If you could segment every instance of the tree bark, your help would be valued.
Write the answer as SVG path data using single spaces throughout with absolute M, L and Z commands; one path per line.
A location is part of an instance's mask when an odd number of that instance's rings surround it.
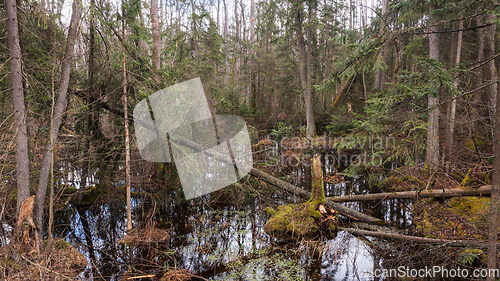
M 481 104 L 482 97 L 484 96 L 484 91 L 482 90 L 475 94 L 473 98 L 472 117 L 472 131 L 474 135 L 477 135 L 479 128 L 479 123 L 478 121 L 483 114 L 483 110 Z M 478 47 L 476 63 L 481 63 L 484 59 L 484 37 L 485 39 L 484 32 L 485 32 L 483 28 L 479 28 L 477 31 L 477 37 Z M 476 71 L 475 81 L 476 87 L 474 88 L 478 88 L 483 85 L 483 77 L 484 67 L 479 67 Z M 476 19 L 476 26 L 482 26 L 483 22 L 482 15 L 479 15 Z
M 311 165 L 311 170 L 312 184 L 310 201 L 315 201 L 321 203 L 325 202 L 325 197 L 323 179 L 323 175 L 322 173 L 320 155 L 316 155 L 312 158 Z
M 315 133 L 315 127 L 313 110 L 311 96 L 311 90 L 310 83 L 308 83 L 307 78 L 306 62 L 307 56 L 306 47 L 302 30 L 302 10 L 300 6 L 301 4 L 299 0 L 295 0 L 292 5 L 293 5 L 293 11 L 295 14 L 295 21 L 296 37 L 298 48 L 298 52 L 297 56 L 300 79 L 304 97 L 306 112 L 306 121 L 308 130 L 307 137 L 314 137 Z
M 240 21 L 238 15 L 238 0 L 235 0 L 234 4 L 235 24 L 235 40 L 236 44 L 234 57 L 233 60 L 233 83 L 235 78 L 236 69 L 238 69 L 238 59 L 240 51 Z
M 124 113 L 124 119 L 125 141 L 125 173 L 126 181 L 125 179 L 126 187 L 126 192 L 127 214 L 127 231 L 132 231 L 131 205 L 131 195 L 130 172 L 130 154 L 129 141 L 128 118 L 127 89 L 127 80 L 126 63 L 125 44 L 126 43 L 122 42 L 122 71 L 123 69 L 122 78 L 123 101 Z M 125 22 L 122 18 L 122 37 L 125 38 Z
M 389 0 L 383 0 L 382 3 L 382 20 L 380 28 L 381 32 L 382 36 L 386 30 L 386 26 L 385 22 L 387 18 L 389 2 Z M 375 88 L 378 89 L 383 90 L 383 85 L 385 81 L 385 72 L 382 68 L 378 68 L 376 74 L 375 84 Z M 387 51 L 387 45 L 385 42 L 384 45 L 381 51 L 380 50 L 380 55 L 383 59 L 385 64 L 388 49 Z
M 435 190 L 409 191 L 386 193 L 365 194 L 359 195 L 353 195 L 334 197 L 327 197 L 327 199 L 336 202 L 368 201 L 395 199 L 425 198 L 446 198 L 450 197 L 473 196 L 485 196 L 490 195 L 492 190 L 490 186 L 485 186 L 475 189 L 464 189 L 460 188 L 448 189 Z
M 249 61 L 249 70 L 250 74 L 249 85 L 248 85 L 245 98 L 246 102 L 246 106 L 248 110 L 252 110 L 255 106 L 255 95 L 254 88 L 255 90 L 255 85 L 254 81 L 255 77 L 253 69 L 254 69 L 254 57 L 253 46 L 255 42 L 255 0 L 251 0 L 250 7 L 250 18 L 251 22 L 250 27 L 250 38 Z
M 192 0 L 190 1 L 191 5 L 191 14 L 192 34 L 193 54 L 193 56 L 196 60 L 199 65 L 199 52 L 197 38 L 196 23 L 195 18 L 196 20 L 195 9 L 194 0 Z
M 21 55 L 17 14 L 16 0 L 6 0 L 5 4 L 7 17 L 8 44 L 9 48 L 11 75 L 12 90 L 13 100 L 14 118 L 17 129 L 16 134 L 16 138 L 17 192 L 16 217 L 19 212 L 21 204 L 30 197 L 29 176 L 29 167 L 28 146 L 26 120 L 26 115 L 24 99 L 24 94 L 22 80 Z
M 353 234 L 367 236 L 375 237 L 379 237 L 384 239 L 388 239 L 402 241 L 407 241 L 429 244 L 442 244 L 448 246 L 472 246 L 480 248 L 485 248 L 487 247 L 486 243 L 478 241 L 460 240 L 451 240 L 430 238 L 404 235 L 389 232 L 375 231 L 364 230 L 360 229 L 348 228 L 341 228 L 339 229 L 347 231 Z
M 494 126 L 493 150 L 494 158 L 493 162 L 492 181 L 492 188 L 490 206 L 489 222 L 488 241 L 489 246 L 487 254 L 488 258 L 487 266 L 488 270 L 497 269 L 497 257 L 498 253 L 496 245 L 497 243 L 498 228 L 499 224 L 498 218 L 499 214 L 500 186 L 500 126 Z M 500 100 L 497 93 L 495 112 L 495 124 L 500 124 Z M 500 59 L 496 59 L 497 66 L 500 70 Z M 494 276 L 488 276 L 488 280 L 494 280 Z M 500 73 L 497 78 L 500 79 Z
M 156 83 L 160 83 L 160 78 L 159 74 L 160 66 L 160 56 L 161 52 L 160 43 L 161 45 L 160 38 L 159 22 L 158 11 L 158 0 L 151 0 L 151 8 L 150 6 L 151 14 L 152 36 L 153 46 L 152 57 L 153 77 Z
M 445 166 L 448 171 L 450 166 L 451 158 L 453 147 L 455 120 L 456 111 L 457 99 L 453 99 L 450 104 L 448 112 L 448 120 L 446 136 L 447 156 L 447 160 Z M 453 67 L 458 69 L 461 58 L 461 53 L 463 33 L 462 28 L 463 30 L 464 21 L 462 18 L 459 22 L 459 29 L 456 46 L 456 52 L 455 59 Z M 455 88 L 458 89 L 459 80 L 457 76 L 453 82 Z
M 316 0 L 312 0 L 314 1 L 309 2 L 308 11 L 308 17 L 307 34 L 308 32 L 307 49 L 306 47 L 307 55 L 306 61 L 307 67 L 307 88 L 309 92 L 309 106 L 306 105 L 306 118 L 308 130 L 307 137 L 313 137 L 316 135 L 314 117 L 314 109 L 312 103 L 312 98 L 314 91 L 312 84 L 312 80 L 314 76 L 314 65 L 313 42 L 315 37 L 313 28 L 315 28 L 315 22 L 314 11 L 316 4 Z
M 227 9 L 226 0 L 223 0 L 224 10 L 224 46 L 225 66 L 225 83 L 228 84 L 229 82 L 229 65 L 228 58 L 227 35 L 228 13 Z
M 429 114 L 427 137 L 427 162 L 430 168 L 433 169 L 439 165 L 439 107 L 437 106 L 439 103 L 439 98 L 436 92 L 436 98 L 433 94 L 429 94 L 428 99 L 428 108 L 430 109 Z M 432 59 L 439 60 L 439 34 L 435 32 L 437 32 L 436 20 L 433 14 L 435 7 L 432 3 L 429 8 L 429 22 L 430 26 L 429 43 L 429 57 Z
M 496 125 L 495 118 L 495 110 L 497 94 L 496 92 L 497 88 L 497 84 L 495 83 L 487 87 L 485 90 L 488 100 L 488 106 L 490 118 L 491 128 L 491 133 L 492 139 L 494 134 L 493 132 Z M 495 56 L 495 40 L 496 24 L 494 24 L 485 28 L 485 57 L 488 58 Z M 485 65 L 484 72 L 484 77 L 486 83 L 492 82 L 496 78 L 494 73 L 495 71 L 495 65 L 493 60 L 491 60 Z M 495 14 L 490 13 L 486 13 L 486 24 L 492 23 L 496 18 Z
M 62 122 L 62 116 L 65 110 L 67 102 L 67 91 L 69 82 L 71 65 L 74 53 L 74 49 L 81 13 L 80 9 L 82 5 L 81 0 L 74 0 L 72 7 L 72 14 L 67 39 L 66 48 L 62 64 L 60 85 L 58 90 L 58 94 L 54 112 L 54 125 L 50 133 L 53 137 L 54 145 L 57 144 L 58 133 Z M 49 143 L 43 157 L 35 203 L 35 217 L 36 225 L 40 232 L 41 232 L 43 225 L 43 217 L 47 187 L 51 163 L 51 158 L 50 143 Z

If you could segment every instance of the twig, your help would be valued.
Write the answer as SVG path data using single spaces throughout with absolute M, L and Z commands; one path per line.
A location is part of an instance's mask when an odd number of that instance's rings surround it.
M 50 269 L 37 263 L 35 263 L 31 261 L 25 257 L 22 254 L 19 256 L 32 265 L 36 266 L 41 269 L 43 269 L 51 273 L 53 273 L 63 278 L 63 279 L 70 280 L 74 280 L 70 278 L 57 272 Z

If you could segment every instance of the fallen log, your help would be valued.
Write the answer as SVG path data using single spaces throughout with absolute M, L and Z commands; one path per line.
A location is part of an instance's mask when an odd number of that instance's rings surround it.
M 311 196 L 310 192 L 307 191 L 288 183 L 252 167 L 250 173 L 252 176 L 260 178 L 268 183 L 290 192 L 308 200 Z M 357 220 L 370 223 L 383 224 L 386 222 L 380 219 L 375 218 L 354 210 L 334 202 L 332 200 L 326 199 L 325 205 L 326 204 L 340 213 Z M 207 152 L 204 146 L 190 140 L 177 136 L 177 139 L 180 143 L 197 151 L 204 151 L 209 155 L 214 157 L 226 163 L 225 156 L 214 152 Z M 133 119 L 133 115 L 129 113 L 128 118 L 136 121 L 144 127 L 153 131 L 156 130 L 149 123 L 139 119 Z M 119 110 L 109 106 L 105 103 L 101 101 L 101 105 L 106 109 L 113 113 L 123 116 L 123 112 Z M 233 164 L 232 162 L 227 164 Z
M 393 240 L 404 241 L 410 241 L 419 243 L 430 244 L 439 244 L 449 246 L 471 246 L 479 248 L 488 248 L 488 244 L 484 242 L 467 240 L 454 240 L 440 239 L 421 237 L 406 235 L 398 234 L 389 232 L 377 231 L 372 231 L 359 229 L 349 228 L 341 228 L 339 229 L 358 235 L 376 237 Z
M 442 198 L 449 197 L 472 196 L 482 196 L 491 194 L 491 187 L 490 185 L 484 186 L 474 189 L 467 189 L 457 188 L 449 189 L 433 190 L 409 191 L 386 193 L 365 194 L 359 195 L 352 195 L 333 197 L 327 197 L 327 201 L 328 200 L 335 202 L 367 201 L 372 201 L 390 199 L 397 199 L 420 198 Z
M 250 173 L 253 176 L 261 179 L 268 183 L 280 188 L 286 191 L 299 196 L 303 198 L 308 200 L 311 196 L 310 192 L 307 191 L 293 185 L 285 181 L 281 180 L 262 171 L 254 168 L 252 168 Z M 365 222 L 380 224 L 386 223 L 383 220 L 372 217 L 339 204 L 332 201 L 327 198 L 325 204 L 331 207 L 340 213 L 358 220 Z

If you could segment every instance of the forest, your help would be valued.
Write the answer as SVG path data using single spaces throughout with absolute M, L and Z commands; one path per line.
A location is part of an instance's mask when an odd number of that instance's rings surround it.
M 496 280 L 500 278 L 499 223 L 500 179 L 500 30 L 500 2 L 493 0 L 0 0 L 0 280 Z

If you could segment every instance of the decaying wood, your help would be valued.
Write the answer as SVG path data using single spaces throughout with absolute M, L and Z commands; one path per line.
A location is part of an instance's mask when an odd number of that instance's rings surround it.
M 462 240 L 454 240 L 440 239 L 421 237 L 405 235 L 395 233 L 380 231 L 373 231 L 351 228 L 339 228 L 353 234 L 367 236 L 376 237 L 393 240 L 406 241 L 410 241 L 419 243 L 430 244 L 440 244 L 448 246 L 473 246 L 479 248 L 487 248 L 488 246 L 486 243 L 478 241 Z
M 491 194 L 491 186 L 487 185 L 476 189 L 466 189 L 458 188 L 450 189 L 413 191 L 409 191 L 386 193 L 365 194 L 359 195 L 353 195 L 334 197 L 327 197 L 327 201 L 328 200 L 335 202 L 367 201 L 383 200 L 388 199 L 398 199 L 421 198 L 442 198 L 449 197 L 472 196 L 483 196 Z
M 25 218 L 27 219 L 30 225 L 34 227 L 35 225 L 33 219 L 33 212 L 34 202 L 35 196 L 33 195 L 27 199 L 22 203 L 19 211 L 19 215 L 17 223 L 18 228 L 21 225 Z
M 258 169 L 252 168 L 250 173 L 253 176 L 261 179 L 268 183 L 294 194 L 306 199 L 309 199 L 311 196 L 310 192 L 309 192 L 277 178 L 266 173 Z M 380 224 L 384 223 L 384 221 L 367 215 L 344 206 L 332 201 L 327 198 L 325 204 L 329 206 L 334 209 L 340 213 L 364 222 L 375 223 Z
M 39 241 L 37 228 L 33 220 L 33 211 L 35 196 L 33 195 L 27 199 L 22 203 L 20 207 L 18 220 L 14 235 L 15 239 L 19 240 L 21 244 L 21 248 L 23 252 L 30 252 L 34 250 L 38 253 L 40 253 Z M 23 227 L 22 225 L 25 219 L 28 221 L 29 227 Z M 34 233 L 32 239 L 31 237 L 30 232 Z

